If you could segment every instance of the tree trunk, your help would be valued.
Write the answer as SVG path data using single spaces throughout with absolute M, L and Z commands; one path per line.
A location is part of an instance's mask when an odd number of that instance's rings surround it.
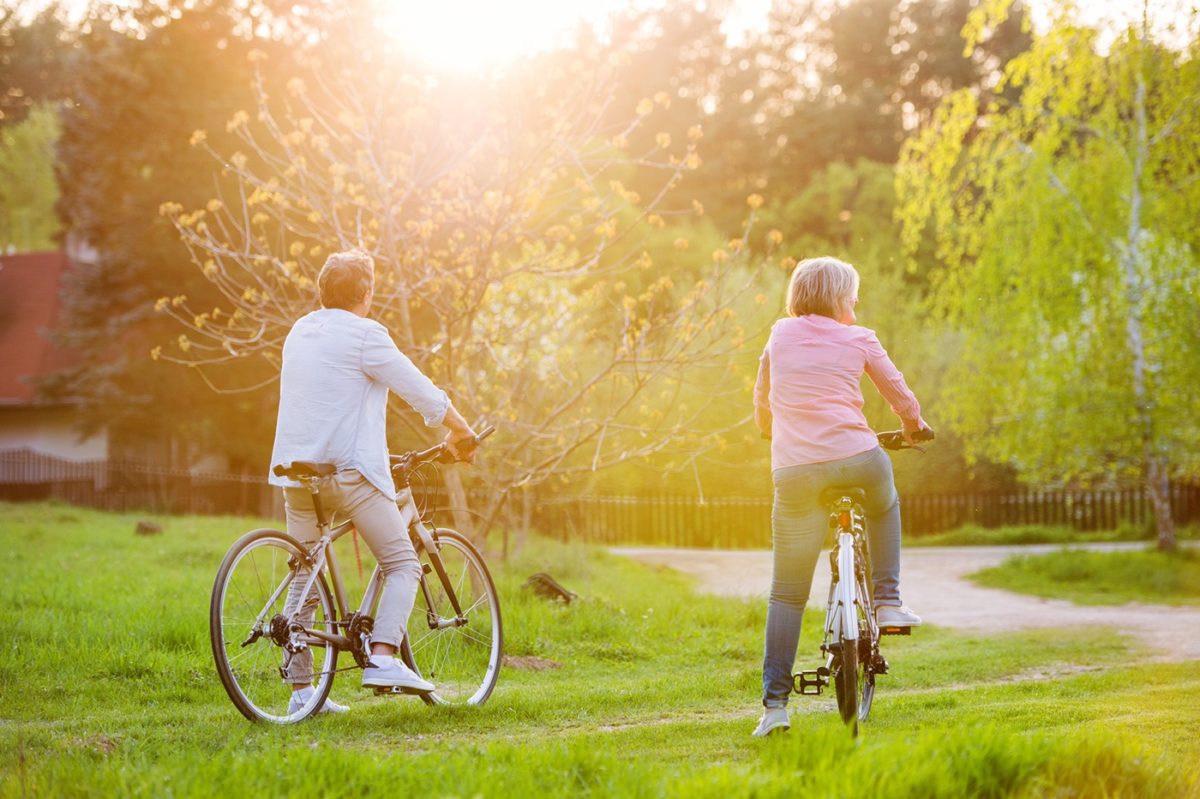
M 1174 551 L 1176 546 L 1174 523 L 1170 506 L 1167 465 L 1164 457 L 1157 451 L 1153 414 L 1154 407 L 1151 387 L 1148 385 L 1146 355 L 1141 306 L 1144 290 L 1141 272 L 1141 212 L 1143 200 L 1141 181 L 1148 150 L 1145 105 L 1145 82 L 1139 74 L 1134 99 L 1136 133 L 1130 196 L 1130 213 L 1127 239 L 1120 258 L 1129 311 L 1126 320 L 1126 339 L 1132 360 L 1132 378 L 1136 410 L 1137 435 L 1141 438 L 1143 470 L 1153 509 L 1160 551 Z
M 441 471 L 446 487 L 451 511 L 457 530 L 479 546 L 483 543 L 477 537 L 477 532 L 469 511 L 469 507 L 465 489 L 458 471 L 453 468 L 447 468 Z
M 1174 552 L 1177 546 L 1174 521 L 1171 507 L 1168 474 L 1163 459 L 1152 455 L 1147 462 L 1146 482 L 1154 515 L 1157 533 L 1157 543 L 1159 551 Z

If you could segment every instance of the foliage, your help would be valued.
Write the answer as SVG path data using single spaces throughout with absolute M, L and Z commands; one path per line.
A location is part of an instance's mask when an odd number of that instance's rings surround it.
M 52 249 L 59 230 L 59 223 L 55 213 L 58 191 L 54 174 L 54 149 L 60 130 L 56 107 L 40 106 L 33 109 L 23 121 L 0 128 L 0 251 L 28 251 Z
M 162 337 L 167 327 L 152 311 L 153 301 L 166 290 L 203 297 L 207 285 L 190 267 L 171 225 L 157 216 L 159 204 L 171 197 L 199 202 L 211 194 L 212 179 L 207 159 L 185 146 L 192 129 L 225 117 L 228 108 L 246 96 L 249 73 L 243 56 L 250 46 L 232 34 L 237 22 L 222 7 L 209 4 L 159 21 L 145 8 L 144 30 L 135 26 L 139 19 L 92 19 L 89 31 L 80 35 L 70 90 L 73 101 L 64 113 L 57 167 L 61 196 L 59 207 L 75 258 L 64 287 L 61 341 L 81 354 L 75 366 L 54 376 L 43 389 L 49 397 L 79 399 L 89 427 L 108 427 L 115 457 L 186 466 L 201 453 L 216 451 L 229 455 L 235 470 L 250 462 L 260 469 L 262 450 L 269 445 L 272 398 L 264 391 L 233 400 L 210 393 L 200 375 L 179 370 L 169 374 L 147 357 L 148 342 Z
M 697 213 L 688 201 L 672 199 L 671 191 L 701 162 L 697 145 L 703 132 L 694 124 L 680 141 L 663 132 L 639 149 L 629 138 L 673 102 L 665 91 L 642 98 L 619 125 L 604 127 L 606 63 L 612 56 L 597 50 L 572 59 L 554 55 L 486 85 L 461 85 L 408 71 L 396 55 L 381 47 L 339 67 L 320 67 L 288 81 L 281 100 L 260 74 L 255 112 L 236 111 L 225 127 L 240 138 L 240 150 L 231 153 L 211 145 L 203 129 L 191 141 L 211 154 L 226 178 L 217 197 L 191 212 L 176 202 L 162 205 L 203 274 L 221 294 L 221 303 L 204 307 L 182 295 L 162 297 L 156 307 L 189 328 L 168 351 L 157 347 L 154 356 L 211 368 L 259 358 L 277 366 L 281 343 L 294 320 L 317 305 L 314 277 L 328 253 L 354 247 L 371 252 L 376 262 L 375 316 L 392 331 L 403 351 L 451 396 L 468 418 L 488 417 L 502 428 L 483 476 L 491 491 L 490 519 L 512 489 L 594 471 L 666 449 L 690 452 L 720 430 L 710 422 L 705 395 L 720 383 L 749 333 L 737 316 L 737 305 L 752 287 L 743 239 L 671 262 L 656 261 L 645 240 L 670 217 Z M 658 184 L 644 194 L 626 187 L 632 175 L 658 174 Z M 704 382 L 697 388 L 682 384 L 684 373 Z M 761 198 L 751 196 L 748 229 Z
M 946 406 L 971 453 L 1014 464 L 1025 478 L 1042 484 L 1076 480 L 1145 481 L 1153 494 L 1164 546 L 1169 546 L 1170 526 L 1165 489 L 1167 477 L 1200 474 L 1200 426 L 1188 397 L 1200 374 L 1195 352 L 1200 340 L 1200 292 L 1194 212 L 1198 199 L 1200 71 L 1195 49 L 1180 53 L 1154 43 L 1144 30 L 1129 29 L 1104 56 L 1096 51 L 1096 33 L 1063 17 L 1007 68 L 1003 85 L 1020 92 L 1016 102 L 960 91 L 947 98 L 933 124 L 906 145 L 896 182 L 907 249 L 914 252 L 928 225 L 934 231 L 940 268 L 934 275 L 930 304 L 944 321 L 963 336 L 960 357 L 950 370 Z
M 1149 602 L 1174 605 L 1200 605 L 1200 553 L 1190 547 L 1174 553 L 1164 553 L 1151 550 L 1107 552 L 1067 549 L 1047 554 L 1014 556 L 1000 565 L 977 572 L 971 579 L 986 586 L 1051 598 L 1067 599 L 1080 604 L 1099 605 L 1123 604 L 1129 602 Z
M 0 678 L 6 722 L 0 729 L 0 795 L 214 795 L 372 792 L 383 781 L 406 792 L 433 795 L 509 795 L 518 790 L 549 795 L 796 795 L 853 796 L 858 785 L 880 796 L 1042 795 L 1187 797 L 1199 750 L 1192 734 L 1200 680 L 1193 663 L 1128 665 L 1134 655 L 1114 633 L 1092 628 L 971 636 L 926 627 L 910 639 L 887 639 L 891 673 L 882 680 L 871 720 L 858 744 L 851 742 L 827 699 L 795 698 L 793 733 L 763 742 L 748 736 L 757 716 L 764 603 L 697 595 L 680 576 L 586 548 L 536 540 L 521 557 L 497 566 L 510 654 L 542 656 L 563 665 L 540 673 L 505 667 L 493 699 L 478 709 L 428 708 L 416 700 L 375 698 L 358 689 L 354 671 L 338 675 L 333 696 L 352 705 L 352 715 L 282 728 L 247 723 L 230 705 L 213 672 L 205 603 L 220 556 L 241 531 L 266 522 L 251 519 L 159 517 L 164 534 L 148 539 L 132 534 L 139 517 L 53 505 L 0 505 L 0 533 L 13 569 L 0 590 L 9 618 Z M 583 598 L 570 606 L 548 603 L 519 587 L 530 572 L 548 570 Z M 820 617 L 810 613 L 803 636 L 800 663 L 816 663 Z M 350 550 L 341 549 L 350 593 L 360 590 Z

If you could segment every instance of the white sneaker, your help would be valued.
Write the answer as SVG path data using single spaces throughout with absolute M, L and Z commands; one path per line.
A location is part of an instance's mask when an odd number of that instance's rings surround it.
M 766 708 L 757 728 L 751 733 L 755 737 L 764 737 L 776 731 L 785 731 L 790 729 L 790 723 L 786 707 L 781 708 Z
M 877 606 L 876 611 L 877 622 L 880 627 L 913 627 L 922 625 L 921 618 L 906 606 Z
M 393 657 L 373 654 L 370 657 L 370 664 L 363 670 L 362 687 L 398 687 L 418 693 L 428 693 L 435 690 L 435 685 L 423 679 L 402 662 Z
M 298 691 L 294 691 L 289 701 L 288 712 L 289 715 L 298 711 L 311 699 L 311 693 L 314 689 L 310 689 Z M 332 713 L 344 713 L 350 710 L 348 707 L 335 702 L 331 699 L 327 697 L 325 701 L 322 705 L 313 715 Z

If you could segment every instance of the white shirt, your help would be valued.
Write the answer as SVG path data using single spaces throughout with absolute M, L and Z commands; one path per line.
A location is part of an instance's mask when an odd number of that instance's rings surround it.
M 321 309 L 308 314 L 297 321 L 284 342 L 278 420 L 270 468 L 299 460 L 333 464 L 340 470 L 355 469 L 389 498 L 396 498 L 390 473 L 386 432 L 387 401 L 389 388 L 421 414 L 428 427 L 440 426 L 451 403 L 446 393 L 434 385 L 396 346 L 384 325 L 343 309 Z M 269 474 L 270 484 L 297 488 L 301 484 Z

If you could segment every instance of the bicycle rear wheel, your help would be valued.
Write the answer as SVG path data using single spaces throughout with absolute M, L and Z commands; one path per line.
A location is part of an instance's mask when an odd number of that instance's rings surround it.
M 261 529 L 246 534 L 231 547 L 218 570 L 210 605 L 210 638 L 217 671 L 224 688 L 239 711 L 249 719 L 289 724 L 308 717 L 324 703 L 331 688 L 337 660 L 337 648 L 310 640 L 306 655 L 294 656 L 289 678 L 298 683 L 313 683 L 315 690 L 311 699 L 298 709 L 291 706 L 292 686 L 279 672 L 286 655 L 281 643 L 287 632 L 280 629 L 291 582 L 307 576 L 296 568 L 303 559 L 303 546 L 289 536 L 275 530 Z M 332 632 L 336 616 L 334 604 L 322 574 L 318 576 L 301 613 L 306 628 Z
M 845 723 L 852 726 L 854 733 L 857 734 L 859 717 L 860 668 L 858 654 L 858 640 L 843 640 L 834 645 L 831 667 L 831 678 L 834 683 L 840 715 Z
M 440 528 L 436 531 L 440 557 L 451 587 L 458 599 L 466 624 L 454 626 L 456 614 L 436 569 L 423 576 L 430 601 L 424 609 L 420 601 L 410 618 L 405 639 L 400 649 L 401 658 L 413 669 L 437 686 L 434 693 L 422 696 L 429 704 L 480 705 L 491 695 L 499 676 L 503 645 L 502 624 L 498 593 L 483 558 L 467 538 L 454 531 Z
M 864 576 L 860 574 L 857 584 L 858 598 L 859 634 L 858 659 L 859 663 L 858 686 L 859 702 L 858 715 L 859 721 L 866 721 L 871 709 L 875 689 L 876 665 L 879 658 L 879 633 L 873 618 L 874 608 Z

